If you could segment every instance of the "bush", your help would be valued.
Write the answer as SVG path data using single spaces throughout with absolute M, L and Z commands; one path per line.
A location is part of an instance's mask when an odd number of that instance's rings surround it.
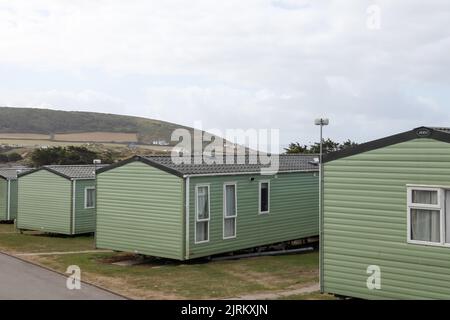
M 21 155 L 15 152 L 9 154 L 3 153 L 0 154 L 0 163 L 15 162 L 23 159 Z
M 14 162 L 19 161 L 23 159 L 21 155 L 16 152 L 13 152 L 7 155 L 8 159 L 8 162 Z
M 73 165 L 92 164 L 94 159 L 100 158 L 96 152 L 90 150 L 85 147 L 71 146 L 66 147 L 54 147 L 46 149 L 35 149 L 31 155 L 31 160 L 33 165 L 38 167 L 45 165 Z

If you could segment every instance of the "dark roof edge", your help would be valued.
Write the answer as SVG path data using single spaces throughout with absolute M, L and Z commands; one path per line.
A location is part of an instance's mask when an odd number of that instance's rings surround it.
M 450 143 L 450 133 L 448 133 L 428 127 L 422 126 L 409 131 L 393 135 L 383 138 L 367 142 L 353 147 L 338 151 L 323 155 L 323 161 L 324 163 L 361 153 L 377 149 L 399 143 L 409 141 L 415 139 L 425 138 L 429 138 L 444 142 Z
M 304 173 L 319 172 L 319 168 L 316 169 L 292 170 L 286 171 L 274 171 L 264 174 L 263 175 L 261 171 L 250 171 L 234 172 L 212 173 L 202 173 L 184 174 L 183 176 L 184 178 L 191 177 L 199 177 L 220 176 L 233 176 L 258 175 L 264 176 L 265 175 L 269 176 L 274 175 L 285 174 L 300 173 Z
M 182 173 L 178 171 L 150 160 L 147 158 L 140 156 L 133 156 L 133 157 L 126 159 L 110 165 L 106 167 L 100 168 L 96 170 L 96 174 L 100 174 L 115 168 L 120 167 L 129 163 L 135 162 L 138 161 L 161 170 L 179 177 L 183 177 Z
M 43 166 L 41 167 L 27 171 L 28 172 L 21 173 L 16 176 L 19 178 L 25 176 L 29 174 L 31 174 L 41 170 L 47 170 L 47 171 L 62 177 L 67 179 L 69 180 L 73 179 L 72 178 L 59 172 L 53 170 L 47 167 Z

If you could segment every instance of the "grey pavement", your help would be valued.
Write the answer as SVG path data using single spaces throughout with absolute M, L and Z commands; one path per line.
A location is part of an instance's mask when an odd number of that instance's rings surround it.
M 81 289 L 68 290 L 66 286 L 67 277 L 57 273 L 38 266 L 4 254 L 0 253 L 0 299 L 15 300 L 29 300 L 33 299 L 48 300 L 120 300 L 125 298 L 94 286 L 83 283 L 81 283 Z

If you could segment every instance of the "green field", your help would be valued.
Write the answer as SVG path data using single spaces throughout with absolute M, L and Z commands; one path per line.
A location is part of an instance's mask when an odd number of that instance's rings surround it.
M 311 293 L 286 296 L 285 297 L 278 299 L 281 300 L 336 300 L 336 299 L 333 295 L 327 294 L 321 294 L 319 291 Z
M 81 268 L 83 280 L 93 283 L 134 299 L 181 299 L 236 298 L 248 295 L 282 292 L 285 299 L 319 299 L 328 297 L 315 294 L 310 294 L 288 296 L 289 292 L 318 283 L 318 252 L 292 255 L 259 257 L 236 260 L 220 261 L 211 261 L 201 260 L 182 263 L 181 262 L 152 258 L 144 264 L 125 266 L 114 265 L 114 262 L 135 259 L 135 255 L 113 252 L 92 252 L 94 248 L 94 240 L 92 236 L 71 236 L 48 235 L 35 232 L 15 233 L 13 224 L 0 224 L 0 251 L 9 253 L 63 273 L 69 265 L 77 265 Z M 77 251 L 91 251 L 86 253 Z
M 12 224 L 0 223 L 0 234 L 5 233 L 14 232 L 14 225 Z
M 33 261 L 64 273 L 68 265 L 78 265 L 81 269 L 83 279 L 135 299 L 187 299 L 230 298 L 252 294 L 292 290 L 316 283 L 318 279 L 318 253 L 313 253 L 271 257 L 261 257 L 228 261 L 185 263 L 168 263 L 164 260 L 150 262 L 142 265 L 128 266 L 118 266 L 111 263 L 121 254 L 113 253 L 78 254 L 45 256 L 36 256 L 32 258 Z
M 87 142 L 79 142 L 63 141 L 45 140 L 23 139 L 0 139 L 0 143 L 12 146 L 17 145 L 30 148 L 30 147 L 45 146 L 53 147 L 54 146 L 86 146 Z M 150 145 L 137 145 L 136 147 L 140 149 L 147 149 L 157 151 L 171 150 L 172 147 L 168 146 Z M 98 143 L 105 147 L 112 148 L 127 148 L 129 144 L 121 143 L 105 143 Z
M 0 251 L 14 254 L 15 253 L 28 253 L 70 251 L 75 251 L 94 250 L 94 241 L 93 236 L 79 236 L 75 237 L 63 236 L 52 236 L 44 234 L 29 232 L 23 233 L 25 234 L 13 233 L 14 229 L 13 225 L 0 224 Z
M 132 140 L 144 144 L 151 144 L 156 140 L 164 140 L 169 143 L 172 132 L 177 128 L 192 129 L 187 127 L 163 121 L 139 117 L 121 115 L 100 113 L 67 111 L 32 108 L 24 108 L 0 107 L 0 137 L 2 133 L 5 138 L 12 137 L 27 137 L 24 139 L 5 139 L 13 143 L 20 144 L 20 141 L 35 141 L 36 144 L 40 144 L 44 141 L 46 141 L 45 136 L 50 136 L 54 135 L 62 140 L 70 140 L 79 138 L 84 142 L 86 137 L 83 138 L 83 132 L 90 136 L 94 132 L 102 132 L 111 136 L 111 141 L 118 141 L 114 134 L 134 134 L 135 138 Z M 70 134 L 67 138 L 64 134 Z M 48 141 L 45 145 L 51 145 Z

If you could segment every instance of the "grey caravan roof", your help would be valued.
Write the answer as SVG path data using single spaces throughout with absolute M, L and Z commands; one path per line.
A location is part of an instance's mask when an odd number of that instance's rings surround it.
M 204 158 L 198 157 L 199 162 L 197 164 L 193 156 L 190 163 L 177 164 L 173 162 L 171 156 L 136 156 L 127 160 L 114 164 L 108 167 L 97 170 L 98 174 L 116 167 L 135 161 L 139 161 L 158 168 L 178 176 L 199 175 L 204 175 L 249 174 L 261 172 L 264 168 L 269 169 L 271 165 L 263 164 L 258 158 L 256 163 L 251 163 L 248 154 L 245 158 L 244 164 L 236 161 L 230 164 L 226 163 L 226 159 L 223 159 L 222 164 L 216 163 L 207 163 Z M 317 155 L 311 154 L 290 154 L 288 155 L 279 155 L 279 168 L 277 172 L 283 173 L 290 172 L 313 171 L 318 171 L 317 159 Z
M 95 169 L 102 168 L 108 166 L 104 164 L 99 164 L 95 166 L 93 165 L 47 165 L 18 175 L 21 176 L 19 177 L 41 170 L 46 170 L 50 172 L 54 173 L 68 179 L 95 179 Z
M 2 178 L 8 180 L 13 180 L 17 179 L 18 174 L 24 173 L 33 169 L 29 168 L 19 167 L 21 168 L 0 168 L 0 178 Z

